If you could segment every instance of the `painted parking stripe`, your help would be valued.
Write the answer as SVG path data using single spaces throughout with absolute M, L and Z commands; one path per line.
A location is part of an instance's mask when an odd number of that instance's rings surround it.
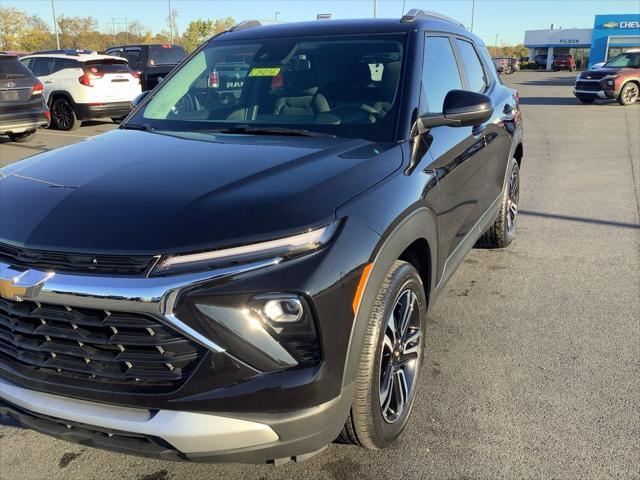
M 86 135 L 88 136 L 80 135 L 63 133 L 45 132 L 41 131 L 36 134 L 41 135 L 62 136 L 72 137 L 79 138 L 89 138 L 95 135 Z

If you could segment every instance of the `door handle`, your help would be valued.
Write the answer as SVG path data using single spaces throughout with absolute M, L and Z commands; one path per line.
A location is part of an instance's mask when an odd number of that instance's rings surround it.
M 46 81 L 43 83 L 48 84 L 54 83 L 51 81 Z

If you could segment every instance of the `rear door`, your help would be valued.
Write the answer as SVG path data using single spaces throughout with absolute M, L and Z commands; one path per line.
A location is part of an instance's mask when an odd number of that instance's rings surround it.
M 90 75 L 93 87 L 89 87 L 85 93 L 88 97 L 90 102 L 110 103 L 115 102 L 129 102 L 138 95 L 141 91 L 139 79 L 134 76 L 125 59 L 116 58 L 102 58 L 104 59 L 85 61 L 83 68 L 84 72 Z
M 43 83 L 44 89 L 45 101 L 48 101 L 50 93 L 55 89 L 51 76 L 53 69 L 55 58 L 51 57 L 36 57 L 32 59 L 30 68 L 34 75 Z
M 472 127 L 457 127 L 441 126 L 429 130 L 427 142 L 432 162 L 426 169 L 438 178 L 438 194 L 433 197 L 432 207 L 436 214 L 438 223 L 438 266 L 446 266 L 449 260 L 449 270 L 455 268 L 456 260 L 451 258 L 463 241 L 470 233 L 484 211 L 482 201 L 485 188 L 486 156 L 484 151 L 485 143 L 482 128 L 478 131 Z M 457 62 L 453 43 L 455 39 L 445 34 L 428 34 L 425 43 L 422 80 L 422 94 L 419 109 L 419 115 L 424 116 L 441 114 L 445 96 L 451 90 L 460 90 L 466 88 L 465 76 Z

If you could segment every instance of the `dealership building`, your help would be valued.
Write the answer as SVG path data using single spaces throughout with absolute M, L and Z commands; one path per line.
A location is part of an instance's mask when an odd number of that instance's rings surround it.
M 536 56 L 547 55 L 546 69 L 551 70 L 554 56 L 561 54 L 572 54 L 579 68 L 586 68 L 596 63 L 605 61 L 631 48 L 640 48 L 640 14 L 614 14 L 610 15 L 596 15 L 593 28 L 555 28 L 553 24 L 550 29 L 525 31 L 524 45 L 529 49 L 529 57 L 532 61 Z

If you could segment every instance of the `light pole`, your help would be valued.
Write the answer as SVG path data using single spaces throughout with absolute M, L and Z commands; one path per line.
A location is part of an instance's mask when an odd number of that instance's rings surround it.
M 171 4 L 171 0 L 168 0 L 169 13 L 169 17 L 170 37 L 170 43 L 172 44 L 174 43 L 173 24 L 173 16 Z
M 494 53 L 494 57 L 497 57 L 498 39 L 499 34 L 496 34 L 495 39 Z
M 472 6 L 471 23 L 471 32 L 473 32 L 474 24 L 475 5 L 475 0 L 472 0 Z
M 275 21 L 277 24 L 278 20 L 278 16 L 280 13 L 281 12 L 277 11 L 275 13 Z
M 60 43 L 58 29 L 56 16 L 55 9 L 54 0 L 51 0 L 51 5 L 53 17 L 54 30 L 55 32 L 57 45 L 57 49 L 60 50 Z
M 373 18 L 376 18 L 376 0 L 373 0 Z

